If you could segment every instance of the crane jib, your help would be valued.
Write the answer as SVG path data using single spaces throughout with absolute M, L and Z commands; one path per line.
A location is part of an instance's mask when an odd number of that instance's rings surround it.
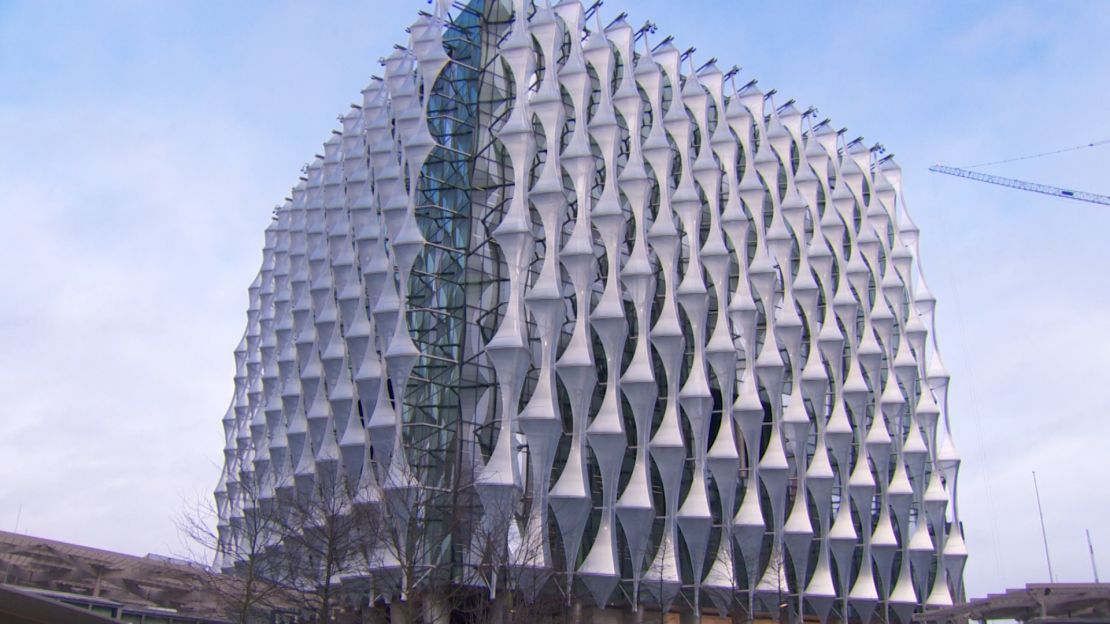
M 1074 191 L 1057 187 L 998 176 L 938 164 L 930 168 L 930 171 L 1018 189 L 1103 205 L 1110 205 L 1110 196 L 1099 195 L 1080 191 Z

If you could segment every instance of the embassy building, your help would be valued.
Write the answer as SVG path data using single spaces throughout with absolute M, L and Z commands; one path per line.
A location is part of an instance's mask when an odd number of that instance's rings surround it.
M 217 492 L 222 567 L 233 568 L 249 516 L 305 497 L 340 496 L 351 510 L 375 508 L 400 537 L 342 570 L 343 583 L 366 586 L 370 601 L 410 600 L 425 582 L 454 583 L 489 593 L 551 594 L 596 614 L 647 609 L 682 613 L 909 623 L 913 612 L 962 602 L 966 553 L 956 500 L 958 466 L 947 410 L 948 376 L 936 351 L 933 298 L 921 274 L 917 228 L 906 210 L 900 167 L 888 156 L 731 71 L 619 16 L 574 1 L 474 0 L 468 4 L 441 2 L 411 25 L 408 44 L 393 51 L 266 228 L 261 271 L 249 289 L 248 325 L 236 356 L 235 394 L 224 422 L 226 464 Z

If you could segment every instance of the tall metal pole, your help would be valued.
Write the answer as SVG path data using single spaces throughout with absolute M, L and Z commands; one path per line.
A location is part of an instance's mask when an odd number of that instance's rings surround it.
M 1046 561 L 1048 569 L 1050 582 L 1055 582 L 1055 578 L 1053 573 L 1048 544 L 1043 513 L 1035 471 L 1032 471 L 1036 498 L 1044 546 Z
M 1086 536 L 1088 545 L 1094 580 L 1095 583 L 1099 583 L 1099 580 L 1094 551 L 1089 530 L 1090 529 L 1086 529 Z

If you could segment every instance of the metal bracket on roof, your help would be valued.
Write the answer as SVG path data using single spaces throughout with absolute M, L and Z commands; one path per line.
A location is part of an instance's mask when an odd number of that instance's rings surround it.
M 718 60 L 717 57 L 711 57 L 710 59 L 697 68 L 696 72 L 700 72 L 708 66 L 716 64 Z
M 617 17 L 612 20 L 609 24 L 605 26 L 606 30 L 614 26 L 618 22 L 628 17 L 627 13 L 622 11 Z
M 634 33 L 634 40 L 638 41 L 639 39 L 647 34 L 654 34 L 657 30 L 657 26 L 653 21 L 648 20 Z
M 469 13 L 480 18 L 482 15 L 480 12 L 471 7 L 468 3 L 458 2 L 453 2 L 452 7 L 465 13 Z
M 670 43 L 674 40 L 674 36 L 669 35 L 666 37 L 652 48 L 653 52 L 662 47 Z
M 591 18 L 598 10 L 603 4 L 605 0 L 595 0 L 591 5 L 587 7 L 583 15 L 582 21 L 584 22 Z

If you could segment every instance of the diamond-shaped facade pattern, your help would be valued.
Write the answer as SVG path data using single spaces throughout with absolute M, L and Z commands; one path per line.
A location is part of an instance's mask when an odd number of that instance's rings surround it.
M 421 490 L 453 492 L 472 526 L 500 527 L 506 561 L 539 573 L 502 578 L 501 583 L 559 584 L 600 606 L 632 603 L 773 613 L 783 604 L 821 618 L 907 620 L 912 610 L 960 601 L 965 553 L 955 500 L 958 466 L 947 415 L 948 376 L 936 351 L 932 298 L 920 271 L 917 230 L 906 209 L 900 170 L 894 161 L 797 107 L 717 69 L 619 17 L 608 24 L 577 1 L 481 0 L 421 16 L 329 140 L 266 231 L 262 270 L 250 288 L 247 333 L 236 351 L 235 399 L 226 417 L 226 468 L 216 493 L 223 542 L 237 539 L 250 485 L 264 501 L 307 495 L 326 477 L 342 484 L 351 504 L 380 505 L 394 518 L 423 514 Z M 466 567 L 477 545 L 453 543 L 448 565 Z M 398 565 L 397 554 L 368 564 L 365 574 Z M 452 541 L 479 541 L 478 531 L 452 531 Z

